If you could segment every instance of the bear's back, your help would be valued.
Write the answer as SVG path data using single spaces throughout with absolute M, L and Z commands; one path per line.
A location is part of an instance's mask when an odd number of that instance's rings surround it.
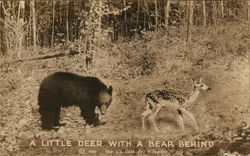
M 71 105 L 77 103 L 82 99 L 87 100 L 96 100 L 98 96 L 101 91 L 105 91 L 107 90 L 107 86 L 97 78 L 95 77 L 90 77 L 88 76 L 86 77 L 71 73 L 67 72 L 56 72 L 46 77 L 41 83 L 38 97 L 39 105 L 42 103 L 47 103 L 44 105 L 52 105 L 48 103 L 49 99 L 57 103 L 66 103 L 63 105 Z
M 84 86 L 85 89 L 89 88 L 90 89 L 100 90 L 107 89 L 107 86 L 97 78 L 95 77 L 85 76 L 81 76 L 73 73 L 67 72 L 56 72 L 46 77 L 42 82 L 40 87 L 58 85 L 62 86 L 65 85 L 77 85 Z

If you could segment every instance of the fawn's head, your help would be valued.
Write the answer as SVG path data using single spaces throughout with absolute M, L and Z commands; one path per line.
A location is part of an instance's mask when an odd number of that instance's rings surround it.
M 201 90 L 208 91 L 212 89 L 206 85 L 203 81 L 202 76 L 201 78 L 197 80 L 193 79 L 194 89 L 197 90 Z

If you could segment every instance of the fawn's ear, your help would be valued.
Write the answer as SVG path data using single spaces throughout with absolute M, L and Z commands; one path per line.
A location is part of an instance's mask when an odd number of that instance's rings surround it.
M 193 77 L 192 79 L 192 82 L 195 83 L 196 83 L 196 81 Z
M 202 77 L 200 77 L 199 82 L 202 82 L 203 81 Z

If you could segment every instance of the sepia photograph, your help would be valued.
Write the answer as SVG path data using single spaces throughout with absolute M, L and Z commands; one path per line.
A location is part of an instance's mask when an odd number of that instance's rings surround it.
M 135 156 L 250 156 L 250 87 L 249 83 L 250 25 L 250 0 L 245 0 L 0 0 L 0 156 L 89 156 L 93 155 L 108 156 L 114 155 Z

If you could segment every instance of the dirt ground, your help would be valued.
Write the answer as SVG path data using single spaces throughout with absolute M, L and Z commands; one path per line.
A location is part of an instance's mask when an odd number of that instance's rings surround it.
M 80 116 L 80 112 L 77 107 L 63 108 L 61 116 L 61 121 L 66 123 L 66 127 L 61 127 L 58 132 L 42 132 L 39 126 L 40 124 L 39 115 L 37 112 L 36 99 L 39 87 L 39 83 L 45 75 L 42 71 L 36 75 L 33 75 L 34 72 L 25 72 L 24 70 L 19 73 L 12 73 L 13 75 L 18 74 L 27 74 L 23 81 L 29 81 L 29 87 L 26 82 L 20 83 L 18 89 L 10 92 L 5 96 L 13 98 L 11 100 L 22 97 L 22 102 L 33 107 L 31 120 L 35 119 L 32 123 L 31 127 L 24 122 L 30 122 L 23 120 L 24 124 L 20 126 L 20 129 L 16 129 L 17 133 L 23 137 L 28 134 L 21 135 L 22 131 L 31 135 L 26 139 L 21 140 L 19 143 L 21 147 L 17 155 L 42 155 L 46 150 L 46 154 L 65 153 L 60 155 L 74 154 L 81 154 L 81 148 L 77 147 L 70 147 L 66 148 L 56 147 L 29 147 L 30 140 L 48 139 L 54 137 L 61 140 L 65 140 L 69 139 L 76 140 L 80 139 L 103 140 L 131 140 L 135 141 L 142 140 L 142 141 L 149 140 L 204 140 L 204 136 L 209 136 L 206 140 L 211 140 L 215 141 L 215 146 L 220 146 L 220 141 L 216 140 L 219 137 L 225 137 L 229 140 L 234 127 L 235 128 L 242 122 L 248 120 L 248 97 L 249 93 L 248 82 L 248 67 L 244 64 L 239 66 L 238 69 L 228 70 L 217 68 L 192 67 L 188 72 L 181 71 L 172 76 L 168 73 L 161 75 L 155 73 L 149 77 L 142 77 L 131 80 L 123 81 L 110 81 L 114 88 L 114 97 L 112 105 L 106 115 L 102 117 L 102 120 L 107 121 L 106 125 L 94 128 L 86 135 L 83 121 Z M 157 121 L 161 131 L 157 133 L 150 129 L 150 125 L 147 123 L 148 129 L 145 133 L 141 131 L 141 114 L 145 109 L 144 102 L 146 93 L 155 89 L 172 88 L 185 92 L 189 92 L 192 86 L 190 78 L 202 76 L 206 84 L 213 89 L 209 92 L 202 92 L 198 98 L 189 109 L 197 119 L 199 127 L 199 133 L 193 134 L 192 122 L 184 116 L 189 134 L 185 135 L 181 132 L 178 126 L 176 114 L 174 110 L 164 108 L 159 114 Z M 101 148 L 93 148 L 101 153 L 109 146 Z M 205 149 L 198 149 L 196 150 L 201 152 Z M 176 80 L 174 76 L 179 76 Z M 24 105 L 18 107 L 25 107 Z
M 70 58 L 66 57 L 35 61 L 23 62 L 19 62 L 1 66 L 1 82 L 0 97 L 1 107 L 0 111 L 1 117 L 1 134 L 0 136 L 2 155 L 94 155 L 176 155 L 180 156 L 197 155 L 222 155 L 226 153 L 240 153 L 244 155 L 250 154 L 248 139 L 250 139 L 249 128 L 246 124 L 249 124 L 249 66 L 246 58 L 237 58 L 232 62 L 225 65 L 222 60 L 215 64 L 213 60 L 205 59 L 203 64 L 197 65 L 193 61 L 191 65 L 184 67 L 174 66 L 169 70 L 156 70 L 151 74 L 128 79 L 126 80 L 109 77 L 100 77 L 107 84 L 112 84 L 114 89 L 113 102 L 107 113 L 100 118 L 107 122 L 105 125 L 93 128 L 87 134 L 84 121 L 80 116 L 80 111 L 78 107 L 63 108 L 61 115 L 61 121 L 67 124 L 65 127 L 60 127 L 59 131 L 42 131 L 40 127 L 40 117 L 38 113 L 37 97 L 40 84 L 43 78 L 49 74 L 63 69 L 67 71 L 71 71 L 70 67 L 75 63 L 75 67 L 80 63 L 78 55 Z M 176 112 L 173 110 L 165 108 L 161 110 L 157 119 L 157 124 L 160 128 L 160 132 L 154 132 L 148 123 L 146 132 L 142 132 L 141 125 L 141 114 L 145 109 L 145 97 L 146 93 L 158 89 L 169 88 L 184 92 L 190 92 L 192 87 L 191 78 L 203 77 L 204 82 L 213 89 L 208 92 L 201 92 L 198 99 L 187 109 L 193 113 L 198 123 L 199 131 L 195 132 L 193 128 L 193 124 L 188 117 L 184 117 L 188 133 L 183 135 L 178 126 Z M 192 147 L 183 148 L 177 147 L 148 147 L 147 142 L 152 141 L 171 141 L 175 143 L 179 141 L 214 141 L 214 146 L 210 148 Z M 103 147 L 80 147 L 75 143 L 79 140 L 103 140 Z M 56 146 L 42 146 L 42 141 L 57 140 L 63 141 L 70 140 L 73 142 L 73 146 L 68 147 Z M 111 147 L 107 142 L 115 140 L 122 141 L 132 141 L 132 146 Z M 74 72 L 83 75 L 93 75 L 99 77 L 98 72 L 83 72 L 83 70 L 76 67 Z M 142 141 L 145 146 L 136 147 L 137 141 Z M 244 131 L 245 135 L 239 134 L 239 128 Z M 35 143 L 35 146 L 31 145 L 32 139 Z M 71 65 L 66 68 L 64 64 Z M 139 149 L 143 153 L 137 153 Z

